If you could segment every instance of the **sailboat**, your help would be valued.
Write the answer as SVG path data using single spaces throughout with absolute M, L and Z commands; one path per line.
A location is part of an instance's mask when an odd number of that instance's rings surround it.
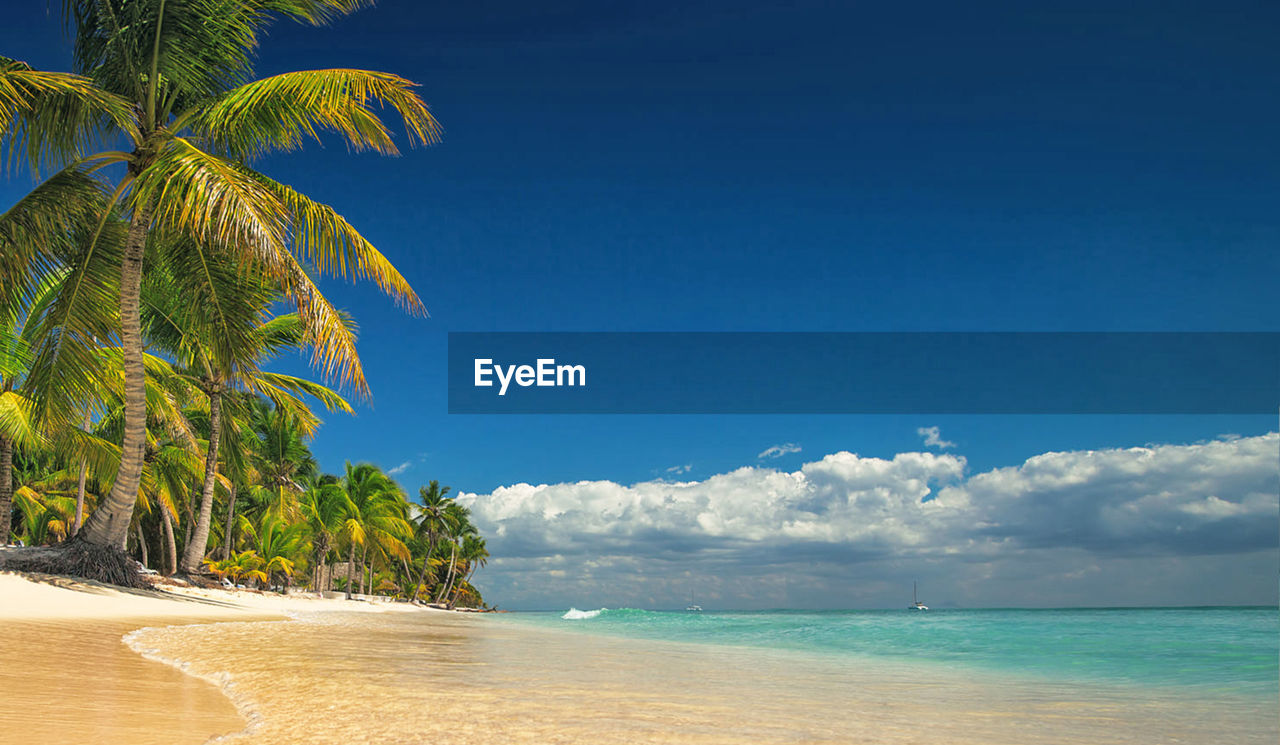
M 685 610 L 688 612 L 702 612 L 703 610 L 701 606 L 693 602 L 694 598 L 692 590 L 690 592 L 690 600 L 688 605 Z
M 925 605 L 918 600 L 917 591 L 917 583 L 913 581 L 913 604 L 907 607 L 909 610 L 924 611 L 928 611 L 928 606 Z

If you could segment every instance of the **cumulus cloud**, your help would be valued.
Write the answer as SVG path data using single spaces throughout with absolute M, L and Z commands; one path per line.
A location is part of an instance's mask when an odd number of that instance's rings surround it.
M 801 447 L 794 443 L 784 443 L 769 447 L 757 455 L 757 459 L 769 459 L 778 458 L 790 454 L 801 452 Z
M 688 473 L 692 468 L 692 464 L 685 464 L 683 465 L 677 465 L 665 469 L 665 473 L 676 475 L 682 475 Z
M 1204 558 L 1248 554 L 1263 568 L 1277 546 L 1280 476 L 1276 458 L 1280 435 L 1274 434 L 1184 445 L 1044 453 L 1016 465 L 968 475 L 966 458 L 952 453 L 906 452 L 885 459 L 838 451 L 791 471 L 748 466 L 693 482 L 650 481 L 627 485 L 602 481 L 504 486 L 488 494 L 461 494 L 496 556 L 489 576 L 527 608 L 548 591 L 547 570 L 567 572 L 557 583 L 568 597 L 588 602 L 607 588 L 614 603 L 661 605 L 660 597 L 680 598 L 691 566 L 720 585 L 729 606 L 758 607 L 762 589 L 781 578 L 784 596 L 763 604 L 853 604 L 853 598 L 880 598 L 896 589 L 880 583 L 913 567 L 947 576 L 946 590 L 963 601 L 980 602 L 996 587 L 1021 588 L 1022 597 L 1054 587 L 1092 587 L 1098 592 L 1142 593 L 1153 580 L 1118 577 L 1115 566 L 1160 568 L 1159 586 L 1175 593 L 1174 577 L 1195 577 L 1194 565 Z M 1230 562 L 1212 564 L 1225 573 Z
M 921 427 L 917 429 L 917 434 L 925 439 L 923 443 L 925 447 L 935 447 L 939 449 L 950 449 L 955 447 L 956 443 L 951 441 L 943 440 L 940 434 L 940 428 L 937 426 Z

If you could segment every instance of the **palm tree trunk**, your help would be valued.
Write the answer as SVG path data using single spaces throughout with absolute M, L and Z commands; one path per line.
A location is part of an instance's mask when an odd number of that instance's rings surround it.
M 450 580 L 449 586 L 446 590 L 446 604 L 451 610 L 455 603 L 455 582 L 461 577 L 461 573 L 456 573 Z
M 410 602 L 416 602 L 419 596 L 421 586 L 425 579 L 426 573 L 429 566 L 429 561 L 435 549 L 435 538 L 433 534 L 429 533 L 429 543 L 428 550 L 424 558 L 422 569 L 419 574 L 412 598 Z
M 146 431 L 145 375 L 140 316 L 140 293 L 145 243 L 151 216 L 149 207 L 140 207 L 134 211 L 127 236 L 121 268 L 120 299 L 121 344 L 124 373 L 124 430 L 120 464 L 111 492 L 88 519 L 77 538 L 97 546 L 120 546 L 126 538 L 138 496 L 138 489 L 143 465 Z M 131 166 L 133 172 L 138 166 Z
M 79 467 L 75 517 L 71 532 L 72 537 L 77 535 L 83 524 L 83 517 L 86 489 L 87 467 L 87 457 L 81 457 Z M 91 424 L 90 409 L 86 406 L 82 429 L 88 433 Z
M 235 509 L 238 490 L 234 481 L 231 481 L 228 509 L 224 534 L 224 544 L 222 548 L 222 559 L 229 559 L 234 542 L 234 538 L 233 534 Z
M 140 520 L 137 525 L 136 532 L 139 548 L 140 550 L 141 562 L 144 567 L 148 567 L 148 550 L 145 535 Z
M 349 556 L 347 572 L 346 593 L 346 599 L 352 599 L 352 593 L 353 573 L 355 550 L 355 545 L 353 541 L 350 547 L 349 552 Z
M 13 471 L 12 466 L 13 442 L 0 435 L 0 545 L 8 544 L 11 525 L 13 484 Z
M 171 517 L 166 507 L 161 503 L 160 507 L 162 530 L 164 537 L 164 548 L 168 549 L 164 552 L 162 573 L 166 576 L 170 576 L 176 572 L 177 564 L 177 551 Z
M 197 572 L 205 555 L 211 525 L 221 427 L 221 391 L 216 382 L 209 389 L 210 423 L 210 433 L 207 451 L 203 485 L 199 516 L 195 523 L 194 530 L 188 543 L 180 567 L 185 574 L 192 574 Z
M 452 582 L 453 575 L 455 570 L 455 560 L 457 547 L 456 542 L 451 548 L 451 553 L 449 571 L 446 578 L 446 582 L 442 584 L 440 590 L 435 598 L 435 602 L 439 603 L 445 596 L 448 587 Z
M 360 579 L 360 594 L 362 595 L 366 594 L 365 579 L 365 571 L 368 554 L 368 547 L 367 545 L 362 549 L 360 568 L 361 566 Z

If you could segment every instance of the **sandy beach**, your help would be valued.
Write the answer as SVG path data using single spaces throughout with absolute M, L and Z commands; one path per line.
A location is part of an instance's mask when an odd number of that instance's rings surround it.
M 1151 694 L 1150 689 L 1037 682 L 906 660 L 857 662 L 764 649 L 621 638 L 529 624 L 515 616 L 476 616 L 388 603 L 181 588 L 162 591 L 125 591 L 62 578 L 0 574 L 0 654 L 7 663 L 0 677 L 7 703 L 0 712 L 0 743 L 31 743 L 304 745 L 370 743 L 458 745 L 670 743 L 674 745 L 762 745 L 770 743 L 950 743 L 956 745 L 1211 742 L 1274 743 L 1275 727 L 1256 700 Z
M 124 637 L 137 630 L 230 621 L 282 622 L 292 615 L 340 611 L 353 613 L 432 612 L 397 604 L 308 598 L 246 591 L 225 591 L 175 587 L 159 591 L 128 590 L 61 577 L 0 573 L 0 659 L 6 660 L 0 680 L 6 704 L 0 708 L 0 743 L 77 743 L 157 745 L 200 743 L 245 729 L 246 720 L 216 682 L 189 675 L 168 664 L 144 657 L 124 642 Z

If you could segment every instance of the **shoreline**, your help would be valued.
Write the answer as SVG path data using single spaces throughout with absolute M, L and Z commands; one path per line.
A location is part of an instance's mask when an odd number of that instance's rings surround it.
M 162 592 L 119 590 L 63 578 L 0 573 L 0 619 L 7 630 L 29 628 L 28 648 L 14 647 L 6 674 L 19 676 L 8 712 L 0 712 L 0 743 L 39 741 L 137 745 L 199 743 L 344 745 L 367 740 L 508 745 L 554 742 L 616 745 L 641 741 L 678 745 L 757 745 L 790 742 L 801 732 L 813 743 L 915 743 L 926 730 L 952 745 L 1055 745 L 1095 742 L 1122 730 L 1132 743 L 1156 744 L 1176 735 L 1191 743 L 1213 743 L 1226 730 L 1239 742 L 1273 742 L 1274 727 L 1259 719 L 1259 704 L 1238 700 L 1200 701 L 1076 685 L 1049 684 L 940 666 L 827 657 L 790 650 L 620 636 L 569 626 L 542 626 L 513 619 L 481 623 L 463 614 L 409 605 L 177 587 Z M 111 731 L 76 729 L 66 714 L 51 737 L 36 727 L 49 713 L 81 697 L 97 697 L 110 684 L 124 687 L 113 707 L 71 713 Z M 87 641 L 97 644 L 84 675 L 66 676 L 67 664 L 41 654 Z
M 252 732 L 258 714 L 250 698 L 237 692 L 230 675 L 202 675 L 182 660 L 171 659 L 142 644 L 139 638 L 152 631 L 233 623 L 289 623 L 302 614 L 347 613 L 453 613 L 449 611 L 399 603 L 281 595 L 247 590 L 226 590 L 168 585 L 147 590 L 129 589 L 63 576 L 0 570 L 0 620 L 7 632 L 0 637 L 0 650 L 11 662 L 0 676 L 9 695 L 7 713 L 0 716 L 0 744 L 14 733 L 54 729 L 41 734 L 41 742 L 83 742 L 91 739 L 105 745 L 116 742 L 201 743 L 235 739 Z M 127 716 L 112 716 L 114 704 L 93 700 L 92 690 L 101 683 L 108 693 L 99 698 L 133 703 L 130 694 L 139 682 L 155 682 L 158 693 L 174 687 L 184 709 L 181 717 L 167 699 L 154 706 L 128 706 Z M 92 661 L 96 668 L 86 672 L 83 686 L 70 684 L 65 670 L 83 661 Z M 202 726 L 220 729 L 208 737 L 193 733 L 188 720 L 193 718 Z M 62 704 L 52 726 L 47 723 L 49 702 Z M 165 675 L 148 665 L 161 665 L 174 675 Z M 142 720 L 136 728 L 128 725 L 135 718 Z M 193 684 L 180 685 L 182 678 Z

